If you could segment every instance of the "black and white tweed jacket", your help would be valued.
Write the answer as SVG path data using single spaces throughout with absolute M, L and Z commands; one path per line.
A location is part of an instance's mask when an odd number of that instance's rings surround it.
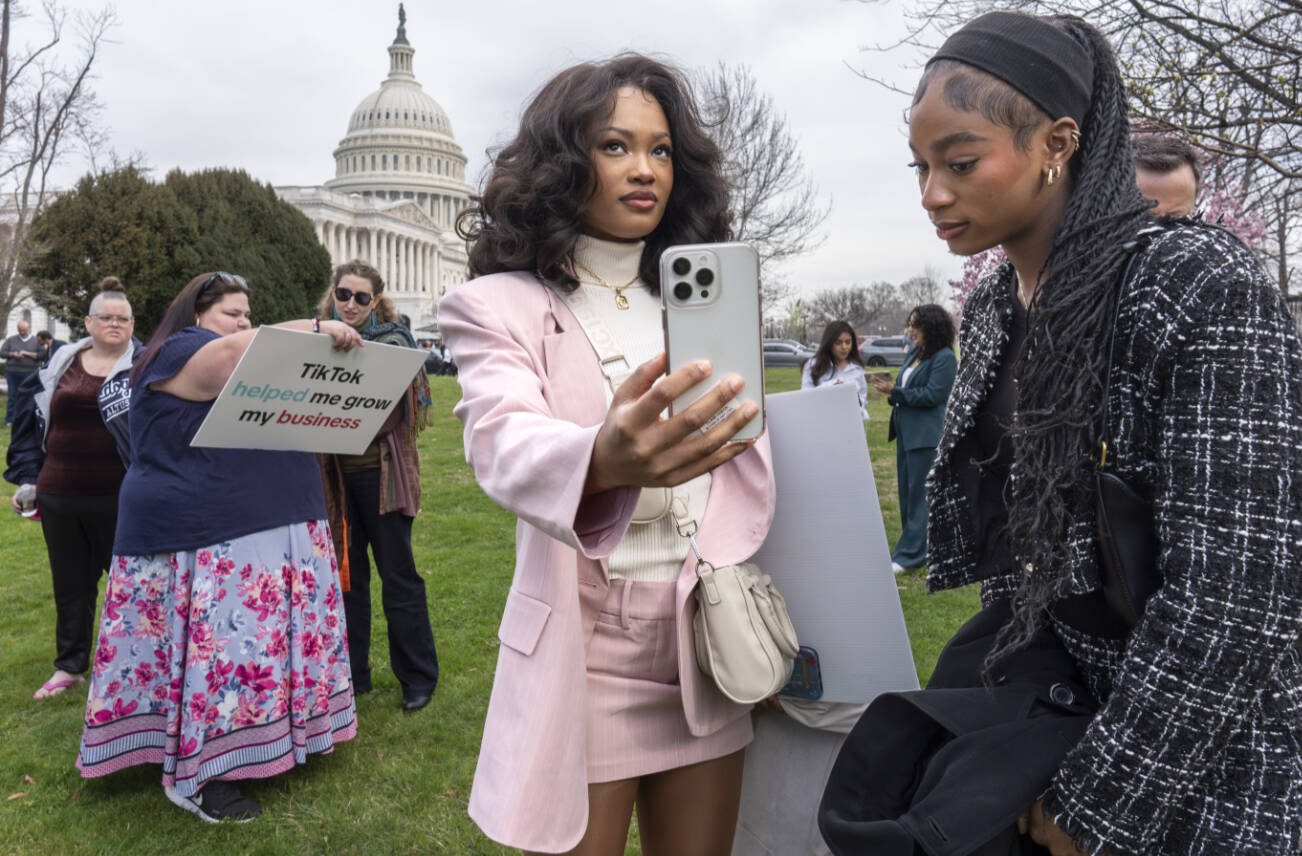
M 1160 232 L 1137 258 L 1122 299 L 1109 406 L 1116 472 L 1153 496 L 1164 583 L 1126 641 L 1105 640 L 1054 624 L 1104 704 L 1085 737 L 1064 761 L 1044 799 L 1046 809 L 1087 853 L 1298 856 L 1302 851 L 1302 654 L 1297 647 L 1302 626 L 1302 349 L 1292 320 L 1255 259 L 1235 238 L 1213 226 L 1188 222 Z M 977 582 L 970 459 L 973 420 L 997 368 L 1012 310 L 1011 270 L 1006 268 L 979 285 L 965 308 L 960 339 L 962 359 L 929 482 L 930 587 L 935 591 Z M 1082 508 L 1071 529 L 1073 593 L 1099 587 L 1093 512 Z M 1016 588 L 1015 576 L 981 581 L 986 602 Z

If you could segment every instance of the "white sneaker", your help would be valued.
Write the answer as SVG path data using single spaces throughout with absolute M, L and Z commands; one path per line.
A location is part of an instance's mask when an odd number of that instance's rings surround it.
M 892 570 L 895 575 L 899 575 L 905 573 L 907 569 L 897 563 L 893 561 L 891 564 Z

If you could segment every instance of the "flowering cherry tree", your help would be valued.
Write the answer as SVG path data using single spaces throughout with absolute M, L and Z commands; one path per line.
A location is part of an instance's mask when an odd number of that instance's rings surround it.
M 994 272 L 1007 259 L 1000 245 L 989 249 L 967 257 L 964 262 L 960 279 L 950 281 L 953 301 L 958 308 L 958 314 L 961 315 L 968 298 L 982 279 Z

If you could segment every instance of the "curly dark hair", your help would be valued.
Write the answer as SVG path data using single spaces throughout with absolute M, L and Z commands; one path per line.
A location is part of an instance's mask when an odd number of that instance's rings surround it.
M 946 348 L 953 349 L 956 333 L 952 316 L 945 308 L 937 304 L 923 304 L 913 308 L 908 315 L 908 323 L 922 335 L 921 359 L 927 359 L 939 350 Z
M 525 109 L 517 136 L 495 153 L 489 152 L 492 168 L 478 199 L 458 217 L 457 233 L 472 243 L 469 265 L 471 277 L 506 271 L 532 270 L 568 292 L 579 285 L 572 266 L 572 250 L 580 231 L 582 211 L 595 190 L 590 152 L 592 131 L 612 111 L 618 90 L 629 85 L 652 95 L 666 115 L 672 140 L 673 188 L 659 226 L 648 236 L 639 267 L 641 279 L 657 291 L 659 284 L 658 262 L 661 252 L 669 245 L 729 240 L 728 187 L 722 174 L 720 149 L 706 132 L 687 80 L 676 68 L 632 52 L 599 63 L 584 63 L 565 70 L 544 84 Z
M 1146 217 L 1148 204 L 1136 186 L 1126 96 L 1114 54 L 1104 35 L 1085 21 L 1071 15 L 1044 18 L 1079 42 L 1094 65 L 1091 100 L 1081 128 L 1081 146 L 1067 165 L 1074 186 L 1032 299 L 1027 341 L 1012 370 L 1019 381 L 1016 411 L 1009 433 L 1017 476 L 1009 481 L 1007 538 L 1014 568 L 1029 568 L 1013 598 L 1013 618 L 988 658 L 987 666 L 1032 640 L 1050 605 L 1067 593 L 1073 554 L 1068 540 L 1069 523 L 1080 509 L 1093 509 L 1095 490 L 1090 456 L 1100 428 L 1109 336 L 1127 249 Z M 1026 116 L 1037 116 L 1036 128 L 1054 120 L 1002 80 L 961 63 L 942 60 L 931 65 L 920 81 L 914 100 L 916 105 L 930 84 L 940 83 L 946 102 L 959 109 L 977 110 L 993 122 L 1013 129 L 1019 146 Z M 1005 282 L 1012 273 L 1005 267 L 995 275 Z
M 834 362 L 831 351 L 833 345 L 842 334 L 848 333 L 851 338 L 852 345 L 848 360 L 863 366 L 863 360 L 859 350 L 859 338 L 850 324 L 845 321 L 832 321 L 825 327 L 819 347 L 811 360 L 810 373 L 811 378 L 816 382 L 828 372 L 833 366 Z

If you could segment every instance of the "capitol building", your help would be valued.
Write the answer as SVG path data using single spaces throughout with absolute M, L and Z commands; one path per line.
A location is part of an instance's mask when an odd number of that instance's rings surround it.
M 276 186 L 276 193 L 307 216 L 335 265 L 357 258 L 378 268 L 385 282 L 385 291 L 400 312 L 410 319 L 413 331 L 435 331 L 437 301 L 446 291 L 466 280 L 468 256 L 465 242 L 454 233 L 456 216 L 468 206 L 473 189 L 465 180 L 467 159 L 455 139 L 447 113 L 421 86 L 413 72 L 414 49 L 406 37 L 406 13 L 400 3 L 398 33 L 388 48 L 389 72 L 378 89 L 363 99 L 352 113 L 344 136 L 334 151 L 335 177 L 318 187 Z M 13 334 L 20 319 L 29 322 L 32 332 L 47 328 L 58 338 L 69 339 L 71 330 L 30 297 L 13 306 L 4 335 Z M 0 235 L 19 213 L 0 200 Z
M 386 283 L 386 293 L 400 312 L 410 317 L 413 329 L 433 329 L 438 297 L 467 278 L 466 244 L 453 231 L 457 215 L 468 206 L 473 189 L 465 180 L 466 156 L 455 140 L 448 116 L 435 99 L 423 91 L 413 72 L 413 48 L 406 37 L 405 14 L 400 4 L 398 31 L 388 50 L 390 71 L 378 90 L 363 98 L 351 115 L 345 135 L 334 151 L 335 177 L 319 187 L 276 187 L 276 194 L 302 211 L 311 221 L 334 265 L 358 258 L 378 268 Z

